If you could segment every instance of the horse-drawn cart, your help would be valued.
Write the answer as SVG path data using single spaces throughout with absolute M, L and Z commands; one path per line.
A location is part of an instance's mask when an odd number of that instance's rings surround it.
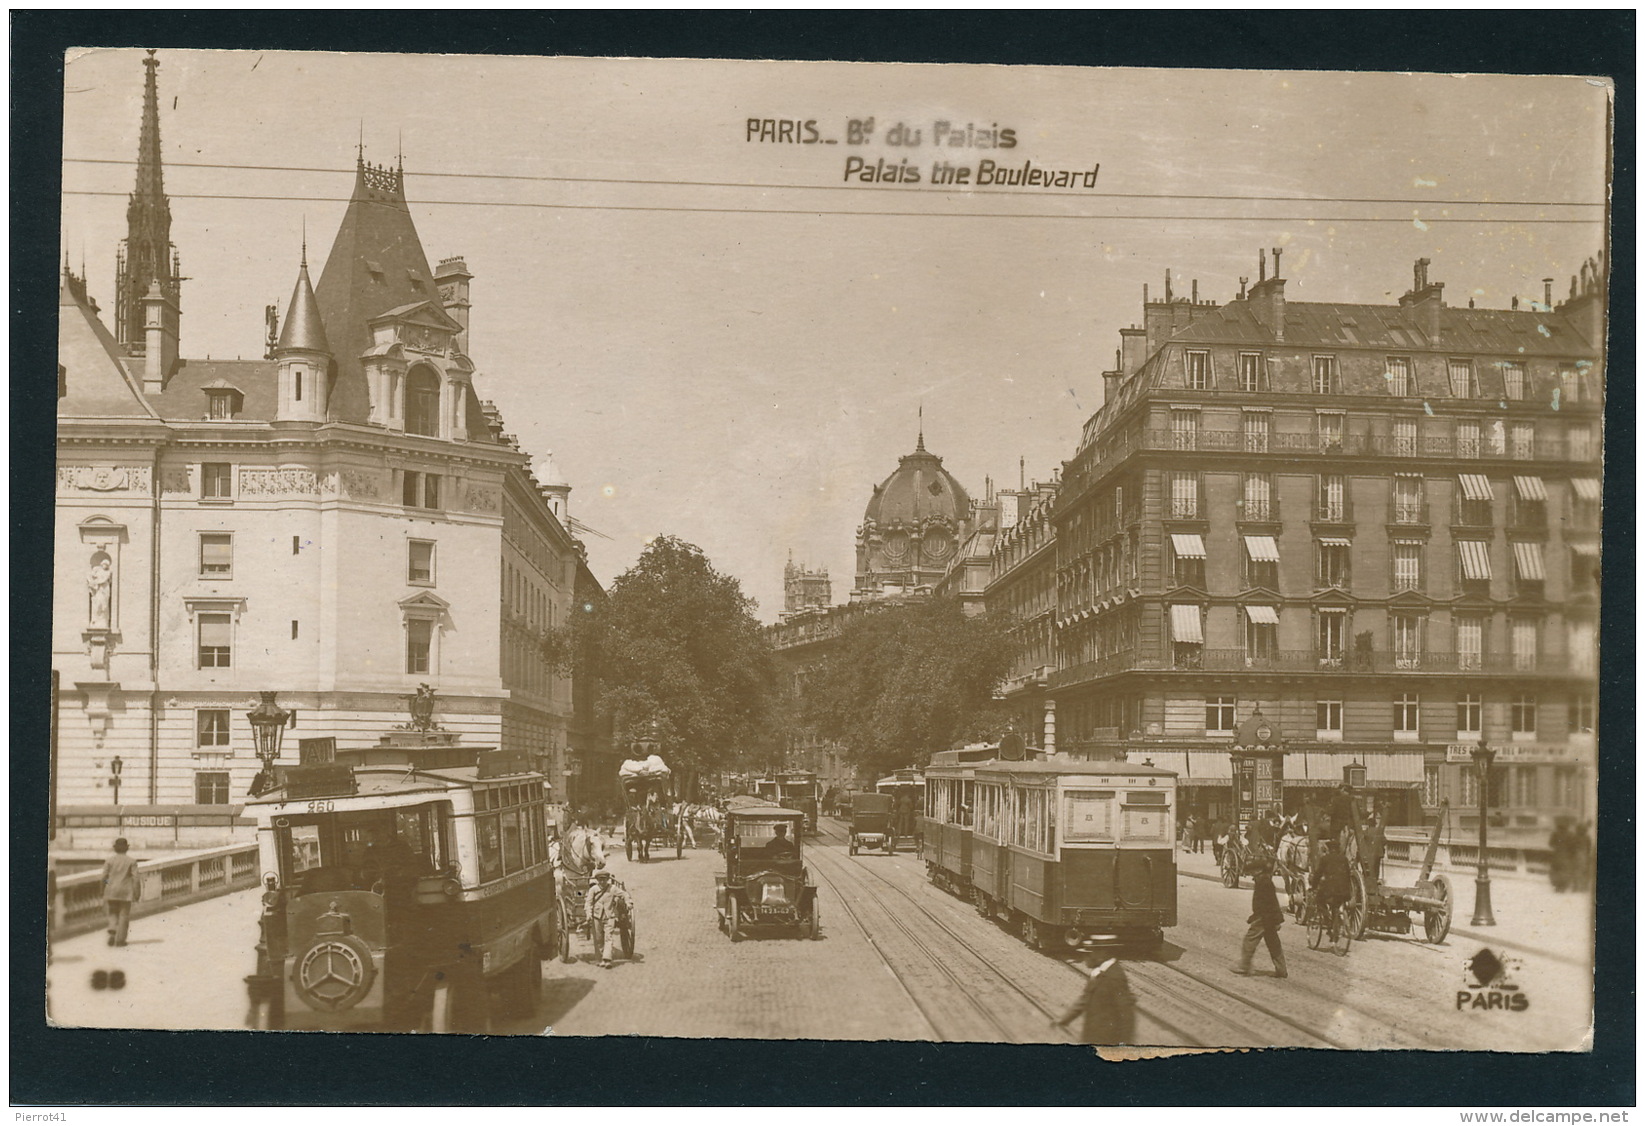
M 1350 891 L 1340 910 L 1346 937 L 1359 941 L 1368 930 L 1394 934 L 1410 934 L 1413 929 L 1412 913 L 1420 913 L 1424 938 L 1433 945 L 1444 941 L 1450 931 L 1455 899 L 1448 877 L 1432 873 L 1437 850 L 1448 816 L 1448 802 L 1442 802 L 1439 816 L 1435 819 L 1416 881 L 1412 886 L 1394 886 L 1382 880 L 1379 861 L 1367 848 L 1357 803 L 1342 803 L 1338 817 L 1347 823 L 1331 822 L 1330 830 L 1349 861 Z M 1314 897 L 1308 894 L 1309 874 L 1319 862 L 1320 817 L 1310 817 L 1307 839 L 1291 835 L 1281 844 L 1279 864 L 1286 881 L 1290 908 L 1303 926 L 1312 923 Z
M 660 757 L 653 755 L 646 759 L 625 761 L 618 772 L 624 795 L 625 813 L 624 821 L 625 855 L 630 860 L 650 861 L 652 845 L 674 846 L 677 858 L 683 857 L 684 833 L 671 805 L 672 775 Z

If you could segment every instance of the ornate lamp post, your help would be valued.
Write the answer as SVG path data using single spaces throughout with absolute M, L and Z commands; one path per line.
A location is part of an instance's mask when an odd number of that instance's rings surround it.
M 1471 749 L 1479 793 L 1479 835 L 1475 906 L 1472 921 L 1473 926 L 1496 926 L 1492 908 L 1487 849 L 1488 845 L 1488 814 L 1491 768 L 1497 752 L 1482 743 Z
M 120 803 L 119 792 L 123 767 L 123 761 L 119 756 L 115 756 L 110 763 L 110 777 L 109 781 L 113 791 L 113 802 L 117 807 Z
M 284 728 L 295 725 L 296 712 L 285 709 L 276 704 L 276 691 L 261 691 L 261 701 L 246 714 L 253 731 L 256 753 L 263 767 L 254 781 L 251 791 L 252 796 L 257 796 L 275 787 L 274 765 L 279 756 Z

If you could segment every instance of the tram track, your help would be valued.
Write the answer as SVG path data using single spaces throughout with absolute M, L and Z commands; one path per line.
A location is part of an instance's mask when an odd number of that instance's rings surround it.
M 998 968 L 988 954 L 967 940 L 910 892 L 874 869 L 865 866 L 857 869 L 897 895 L 944 932 L 950 941 L 961 948 L 1005 986 L 1028 1002 L 1049 1021 L 1056 1021 L 1062 1013 L 1053 1005 L 1049 1005 L 1023 985 Z M 1139 1005 L 1139 1013 L 1181 1041 L 1183 1046 L 1198 1047 L 1212 1046 L 1196 1035 L 1152 1009 Z M 832 838 L 832 843 L 847 844 L 848 840 L 843 835 Z M 1083 981 L 1085 975 L 1074 969 L 1075 974 Z
M 1156 970 L 1182 977 L 1278 1024 L 1312 1042 L 1285 1046 L 1347 1048 L 1345 1044 L 1321 1031 L 1189 970 L 1162 961 L 1138 961 L 1127 964 L 1131 975 L 1145 991 L 1154 993 L 1156 998 L 1181 1007 L 1185 1014 L 1201 1020 L 1209 1017 L 1228 1027 L 1237 1037 L 1207 1039 L 1199 1033 L 1191 1032 L 1159 1011 L 1158 1005 L 1138 1005 L 1138 1013 L 1181 1040 L 1182 1046 L 1197 1047 L 1248 1046 L 1275 1046 L 1273 1033 L 1224 1012 L 1206 1007 L 1203 997 L 1192 996 L 1189 990 L 1167 984 Z M 866 867 L 862 870 L 948 932 L 949 938 L 1052 1020 L 1059 1015 L 994 966 L 975 946 L 953 931 L 910 892 L 878 872 Z M 1083 983 L 1086 972 L 1055 955 L 1041 952 L 1043 956 Z M 835 843 L 846 843 L 844 836 L 823 835 Z
M 845 871 L 872 877 L 907 898 L 901 889 L 866 867 L 850 866 L 831 850 L 814 850 L 813 858 L 828 856 L 827 865 L 814 861 L 814 869 L 824 876 L 843 909 L 862 932 L 936 1033 L 947 1041 L 977 1041 L 977 1036 L 964 1034 L 957 1025 L 976 1022 L 957 1021 L 952 1008 L 945 1011 L 920 996 L 927 986 L 910 965 L 897 965 L 901 959 L 892 956 L 863 920 L 861 912 L 852 904 L 840 875 Z M 988 1004 L 975 988 L 977 982 L 968 980 L 941 953 L 880 896 L 875 904 L 911 948 L 953 988 L 952 993 L 964 1000 L 966 1008 L 995 1033 L 995 1039 L 1010 1042 L 1043 1042 L 1022 1037 L 1021 1028 L 1002 1017 L 998 1006 Z M 958 938 L 934 914 L 919 907 L 923 915 L 971 958 L 970 968 L 979 967 L 987 971 L 1013 995 L 1049 1019 L 1055 1019 L 1056 1013 L 993 966 L 976 948 Z

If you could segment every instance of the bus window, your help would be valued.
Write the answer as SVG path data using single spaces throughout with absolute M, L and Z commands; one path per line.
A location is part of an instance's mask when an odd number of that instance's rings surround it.
M 504 872 L 509 873 L 520 871 L 524 866 L 522 839 L 521 810 L 511 809 L 500 814 L 500 826 Z
M 1071 842 L 1112 841 L 1114 836 L 1113 807 L 1114 791 L 1074 790 L 1064 794 L 1064 841 Z
M 320 827 L 316 824 L 299 824 L 280 830 L 280 849 L 283 883 L 293 883 L 301 874 L 321 866 L 321 850 Z
M 479 863 L 479 876 L 482 883 L 499 878 L 503 875 L 503 859 L 499 815 L 494 813 L 475 817 Z

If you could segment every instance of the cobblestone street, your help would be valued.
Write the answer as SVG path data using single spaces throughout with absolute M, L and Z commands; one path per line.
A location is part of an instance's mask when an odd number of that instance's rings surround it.
M 541 1001 L 533 1016 L 495 1023 L 495 1033 L 515 1035 L 934 1040 L 1067 1043 L 1070 1037 L 1049 1025 L 1080 990 L 1080 970 L 1064 959 L 1037 952 L 962 901 L 931 886 L 916 854 L 848 856 L 839 825 L 825 819 L 821 836 L 807 839 L 806 861 L 820 895 L 822 934 L 816 941 L 777 931 L 754 932 L 736 945 L 716 925 L 712 889 L 722 858 L 710 847 L 631 864 L 614 841 L 610 864 L 637 901 L 636 958 L 601 970 L 587 937 L 573 939 L 574 963 L 545 962 Z M 1370 934 L 1345 957 L 1307 949 L 1305 929 L 1289 923 L 1281 930 L 1291 972 L 1286 982 L 1270 977 L 1262 953 L 1250 979 L 1231 974 L 1250 901 L 1249 880 L 1236 892 L 1217 883 L 1209 854 L 1180 854 L 1179 918 L 1158 958 L 1128 962 L 1142 1042 L 1160 1045 L 1367 1047 L 1545 1051 L 1577 1048 L 1587 1035 L 1591 982 L 1578 942 L 1592 903 L 1586 896 L 1559 896 L 1530 880 L 1496 882 L 1498 928 L 1465 927 L 1466 901 L 1448 941 L 1436 947 L 1409 936 Z M 66 1026 L 244 1029 L 245 977 L 253 962 L 257 892 L 247 890 L 143 919 L 134 925 L 130 947 L 109 949 L 101 932 L 55 943 L 48 978 L 51 1019 Z M 1531 1007 L 1525 1012 L 1457 1008 L 1467 958 L 1486 947 L 1508 956 Z M 98 970 L 124 973 L 122 988 L 93 987 Z

